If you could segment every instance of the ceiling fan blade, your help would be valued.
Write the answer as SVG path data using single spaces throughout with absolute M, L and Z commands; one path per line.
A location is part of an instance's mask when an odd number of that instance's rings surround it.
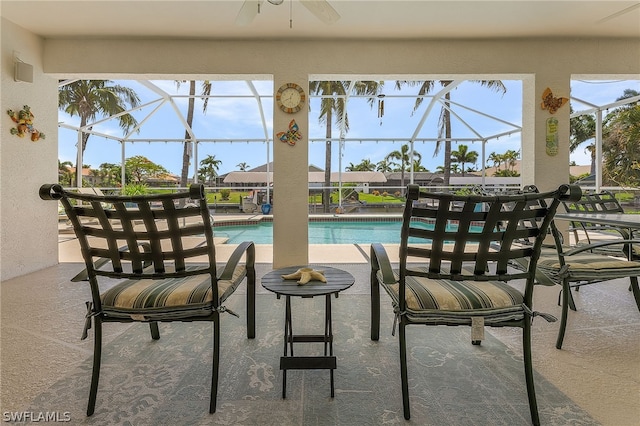
M 332 24 L 336 22 L 340 19 L 340 16 L 336 10 L 330 5 L 328 1 L 324 0 L 300 0 L 300 3 L 305 7 L 321 21 L 327 24 Z
M 608 16 L 599 20 L 599 21 L 595 22 L 599 24 L 616 18 L 630 12 L 635 9 L 640 7 L 640 2 L 626 8 Z
M 261 6 L 264 0 L 245 0 L 242 5 L 241 9 L 240 9 L 235 21 L 235 24 L 239 26 L 245 26 L 250 24 L 254 19 L 258 13 Z

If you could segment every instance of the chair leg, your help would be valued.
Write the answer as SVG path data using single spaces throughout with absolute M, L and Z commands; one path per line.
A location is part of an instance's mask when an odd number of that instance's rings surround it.
M 209 413 L 215 413 L 216 409 L 217 394 L 218 386 L 219 365 L 220 335 L 220 328 L 219 315 L 220 314 L 216 313 L 216 317 L 213 323 L 213 357 L 211 389 L 210 402 L 210 406 Z
M 403 402 L 404 418 L 409 421 L 410 418 L 409 392 L 408 383 L 407 358 L 406 353 L 406 325 L 401 319 L 399 322 L 399 334 L 400 356 L 401 377 Z
M 569 306 L 571 310 L 576 311 L 577 311 L 577 309 L 575 303 L 574 298 L 571 292 L 569 290 Z M 564 290 L 561 290 L 559 294 L 558 301 L 558 305 L 561 305 L 561 300 Z M 578 291 L 580 287 L 575 287 L 575 290 Z M 570 286 L 569 289 L 571 288 Z
M 523 332 L 523 352 L 524 358 L 525 376 L 531 417 L 533 425 L 537 426 L 540 425 L 534 382 L 532 361 L 531 344 L 531 319 L 526 317 Z
M 160 337 L 158 323 L 154 321 L 149 323 L 151 334 L 153 340 L 159 340 Z
M 556 345 L 556 349 L 561 349 L 562 346 L 566 328 L 569 304 L 570 291 L 569 284 L 566 280 L 563 280 L 562 300 L 561 313 L 562 311 L 560 325 Z
M 371 297 L 371 340 L 377 341 L 379 340 L 380 318 L 380 292 L 379 283 L 377 277 L 377 271 L 372 268 L 370 277 Z
M 255 282 L 256 284 L 255 269 L 250 269 L 247 274 L 247 298 L 246 302 L 247 320 L 247 338 L 251 339 L 255 338 L 256 328 L 255 317 L 256 319 L 256 289 Z
M 92 376 L 90 388 L 89 399 L 87 409 L 87 416 L 93 415 L 95 407 L 100 371 L 101 358 L 102 340 L 102 322 L 100 318 L 96 316 L 94 319 L 94 352 L 93 359 Z
M 569 287 L 568 296 L 569 294 L 569 308 L 574 311 L 578 311 L 577 310 L 574 299 Z M 575 290 L 578 291 L 580 287 L 576 287 Z
M 634 296 L 635 301 L 639 311 L 640 311 L 640 288 L 638 282 L 638 277 L 630 277 L 631 282 L 630 286 Z

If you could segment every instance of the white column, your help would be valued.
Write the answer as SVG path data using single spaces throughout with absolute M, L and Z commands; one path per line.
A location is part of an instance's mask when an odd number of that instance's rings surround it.
M 569 136 L 570 106 L 568 102 L 553 113 L 541 107 L 542 101 L 542 95 L 546 88 L 550 88 L 554 97 L 570 98 L 570 87 L 571 75 L 565 71 L 559 70 L 539 73 L 523 80 L 523 117 L 522 136 L 521 167 L 522 185 L 535 184 L 540 191 L 552 190 L 565 183 L 569 183 Z M 546 133 L 547 119 L 552 117 L 558 119 L 558 137 L 559 143 L 557 155 L 547 155 L 546 142 Z
M 309 112 L 308 105 L 308 74 L 299 71 L 295 73 L 291 65 L 274 76 L 274 109 L 273 138 L 274 142 L 273 193 L 273 268 L 308 264 L 309 259 L 308 238 L 308 119 Z M 286 83 L 295 83 L 302 87 L 306 96 L 305 105 L 300 111 L 291 114 L 281 111 L 276 104 L 275 95 L 279 88 Z M 276 133 L 288 131 L 291 120 L 295 120 L 302 136 L 293 146 L 279 140 Z

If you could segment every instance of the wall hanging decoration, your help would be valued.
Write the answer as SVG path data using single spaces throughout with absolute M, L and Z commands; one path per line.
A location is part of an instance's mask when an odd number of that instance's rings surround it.
M 275 100 L 277 105 L 283 112 L 291 114 L 295 113 L 301 110 L 305 103 L 306 98 L 303 88 L 294 83 L 287 83 L 280 87 L 276 94 Z
M 382 125 L 382 119 L 384 115 L 384 101 L 385 95 L 383 94 L 379 94 L 378 97 L 378 117 L 380 120 L 380 125 Z
M 17 112 L 12 110 L 7 110 L 7 113 L 16 124 L 16 126 L 11 128 L 9 132 L 13 135 L 16 135 L 20 137 L 24 137 L 29 133 L 31 141 L 37 141 L 40 139 L 45 139 L 46 137 L 44 133 L 42 133 L 33 127 L 33 122 L 34 116 L 28 105 L 24 105 L 22 110 Z
M 288 143 L 290 146 L 294 146 L 296 142 L 302 138 L 302 134 L 299 132 L 299 128 L 295 120 L 291 120 L 289 124 L 289 130 L 285 132 L 280 132 L 276 135 L 280 141 Z
M 553 156 L 557 155 L 558 151 L 559 140 L 558 135 L 558 121 L 555 117 L 551 117 L 546 120 L 546 152 L 548 156 Z
M 550 88 L 546 88 L 542 95 L 542 99 L 541 108 L 548 110 L 550 114 L 555 114 L 557 110 L 569 101 L 569 99 L 564 97 L 554 97 L 552 92 Z

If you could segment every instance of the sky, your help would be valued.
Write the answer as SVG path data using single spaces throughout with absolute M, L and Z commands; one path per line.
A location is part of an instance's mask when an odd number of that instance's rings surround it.
M 377 163 L 392 151 L 398 150 L 416 133 L 418 140 L 437 138 L 440 104 L 436 104 L 420 126 L 431 99 L 427 97 L 414 113 L 414 102 L 418 87 L 406 87 L 397 91 L 392 80 L 384 84 L 384 116 L 378 117 L 377 99 L 372 108 L 365 98 L 351 98 L 348 103 L 349 126 L 341 157 L 338 142 L 332 145 L 332 171 L 342 170 L 365 159 Z M 259 107 L 248 84 L 243 81 L 214 81 L 207 111 L 203 114 L 201 99 L 197 99 L 193 127 L 195 136 L 200 139 L 237 140 L 233 142 L 203 142 L 198 144 L 198 162 L 210 154 L 221 161 L 218 174 L 239 170 L 239 163 L 246 163 L 250 169 L 265 164 L 269 147 L 269 160 L 273 161 L 273 144 L 266 144 Z M 520 134 L 518 130 L 522 124 L 522 82 L 518 80 L 501 80 L 507 89 L 505 94 L 493 91 L 476 83 L 465 81 L 451 92 L 451 101 L 465 106 L 453 105 L 452 137 L 462 139 L 452 144 L 453 151 L 462 143 L 480 155 L 476 167 L 481 167 L 482 143 L 462 140 L 466 138 L 481 139 L 486 137 L 485 155 L 520 149 Z M 129 80 L 115 80 L 111 83 L 133 88 L 139 96 L 143 107 L 132 113 L 141 126 L 139 132 L 131 134 L 131 138 L 148 140 L 183 139 L 185 131 L 174 109 L 169 103 L 162 104 L 160 96 L 138 82 Z M 571 96 L 598 105 L 614 102 L 627 89 L 640 90 L 640 81 L 603 80 L 599 81 L 574 81 L 571 85 Z M 176 142 L 148 142 L 125 143 L 126 156 L 143 155 L 177 175 L 181 174 L 183 144 Z M 83 162 L 96 169 L 103 163 L 121 164 L 122 152 L 120 142 L 93 134 L 89 139 Z M 325 151 L 324 142 L 312 142 L 325 137 L 325 124 L 318 121 L 320 99 L 311 97 L 309 119 L 309 163 L 324 169 Z M 271 81 L 254 81 L 253 85 L 260 96 L 269 138 L 272 134 L 273 86 Z M 77 131 L 59 127 L 59 160 L 75 163 Z M 422 156 L 421 164 L 431 171 L 443 164 L 442 148 L 439 155 L 434 156 L 435 142 L 416 142 L 414 149 Z M 174 80 L 151 81 L 169 94 L 187 95 L 189 83 L 181 83 L 179 90 Z M 124 134 L 114 119 L 93 126 L 95 131 L 120 138 Z M 570 158 L 580 165 L 591 164 L 589 155 L 581 146 Z M 59 122 L 77 126 L 80 120 L 59 111 Z M 187 96 L 174 98 L 176 107 L 186 116 Z M 583 104 L 572 102 L 574 112 L 586 109 Z M 341 132 L 334 122 L 332 136 L 338 138 Z M 441 87 L 437 83 L 431 93 L 436 93 Z

